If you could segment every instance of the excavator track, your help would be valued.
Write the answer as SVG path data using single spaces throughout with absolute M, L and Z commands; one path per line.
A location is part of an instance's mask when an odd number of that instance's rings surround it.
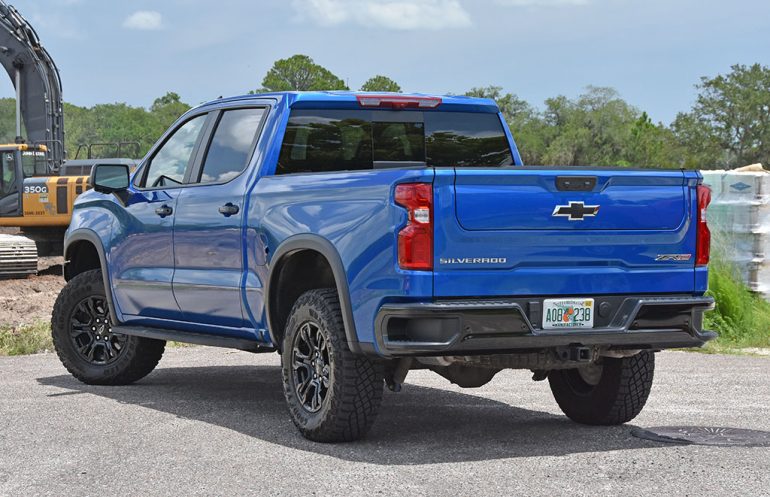
M 0 234 L 0 278 L 25 276 L 37 274 L 37 251 L 35 242 L 28 238 L 20 235 Z

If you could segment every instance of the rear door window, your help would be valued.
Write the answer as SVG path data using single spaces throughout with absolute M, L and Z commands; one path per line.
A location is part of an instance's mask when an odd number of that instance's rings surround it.
M 239 175 L 245 168 L 252 154 L 260 124 L 265 112 L 265 108 L 244 108 L 224 111 L 214 132 L 204 160 L 199 179 L 199 183 L 221 183 L 229 181 Z
M 292 110 L 281 149 L 276 174 L 363 170 L 386 167 L 444 166 L 451 167 L 488 167 L 513 165 L 513 155 L 498 115 L 462 112 L 433 112 L 362 110 L 303 110 Z

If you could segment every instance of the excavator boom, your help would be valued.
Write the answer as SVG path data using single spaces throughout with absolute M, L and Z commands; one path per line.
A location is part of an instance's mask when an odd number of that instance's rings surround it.
M 44 144 L 48 149 L 46 160 L 49 173 L 56 174 L 64 161 L 65 155 L 61 81 L 57 67 L 47 51 L 40 43 L 37 33 L 15 8 L 0 0 L 0 62 L 13 82 L 17 97 L 17 141 L 23 141 L 19 119 L 23 119 L 27 134 L 27 141 L 34 144 Z

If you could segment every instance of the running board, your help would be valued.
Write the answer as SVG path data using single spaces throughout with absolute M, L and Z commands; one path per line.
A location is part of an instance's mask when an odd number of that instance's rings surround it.
M 134 326 L 113 326 L 112 333 L 169 341 L 174 341 L 209 346 L 237 349 L 256 353 L 275 352 L 274 348 L 268 346 L 264 346 L 255 341 L 239 338 L 212 335 L 182 331 L 165 329 Z

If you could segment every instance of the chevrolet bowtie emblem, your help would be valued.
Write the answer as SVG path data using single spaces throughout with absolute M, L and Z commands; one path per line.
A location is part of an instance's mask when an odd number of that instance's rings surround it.
M 593 217 L 597 215 L 600 206 L 596 205 L 586 205 L 582 202 L 574 202 L 570 201 L 568 205 L 557 205 L 554 209 L 552 216 L 557 217 L 566 217 L 571 221 L 581 221 L 588 217 Z

